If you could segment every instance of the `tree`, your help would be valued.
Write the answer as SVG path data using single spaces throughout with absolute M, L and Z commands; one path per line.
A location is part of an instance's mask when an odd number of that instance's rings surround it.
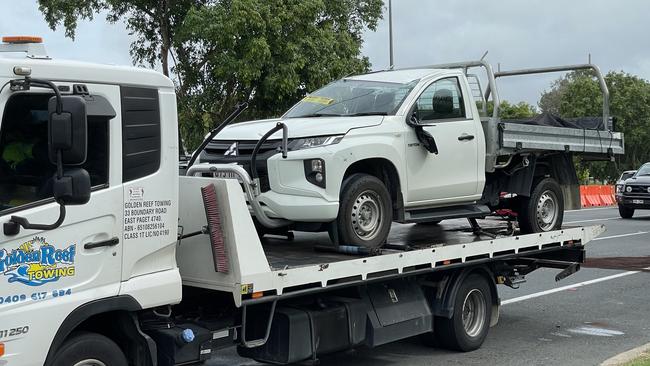
M 637 169 L 641 164 L 650 160 L 650 93 L 650 82 L 639 77 L 622 72 L 610 72 L 604 77 L 610 93 L 610 114 L 616 118 L 616 129 L 624 133 L 626 154 L 615 159 L 615 164 L 599 163 L 586 163 L 594 177 L 601 180 L 615 180 L 622 170 Z M 568 74 L 554 83 L 549 91 L 544 93 L 540 101 L 540 108 L 545 111 L 557 112 L 562 117 L 602 116 L 602 94 L 598 83 L 591 73 L 582 71 Z
M 514 104 L 504 100 L 499 103 L 499 116 L 502 120 L 515 119 L 524 119 L 531 118 L 537 114 L 538 114 L 537 109 L 533 106 L 524 101 Z M 487 108 L 487 116 L 492 116 L 494 103 L 492 101 L 488 101 Z M 480 111 L 481 107 L 480 102 L 476 104 Z
M 134 63 L 153 67 L 159 65 L 165 75 L 174 77 L 177 88 L 180 128 L 188 147 L 195 147 L 206 132 L 232 110 L 238 102 L 248 102 L 251 106 L 245 116 L 249 118 L 276 117 L 306 93 L 346 74 L 366 71 L 369 67 L 369 59 L 361 56 L 362 34 L 365 29 L 375 30 L 382 13 L 383 0 L 71 0 L 39 0 L 39 8 L 52 29 L 63 26 L 68 37 L 74 38 L 78 19 L 91 19 L 100 12 L 107 12 L 107 20 L 111 22 L 124 21 L 128 29 L 136 38 L 131 47 L 131 55 Z

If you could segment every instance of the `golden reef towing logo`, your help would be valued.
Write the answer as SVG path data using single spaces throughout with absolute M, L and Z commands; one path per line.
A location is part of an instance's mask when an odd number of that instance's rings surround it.
M 8 283 L 17 282 L 31 286 L 40 286 L 46 283 L 58 281 L 62 277 L 70 277 L 75 275 L 75 268 L 74 263 L 76 251 L 76 245 L 71 245 L 64 249 L 57 249 L 51 245 L 43 237 L 37 237 L 8 252 L 6 249 L 0 250 L 0 272 L 8 277 Z

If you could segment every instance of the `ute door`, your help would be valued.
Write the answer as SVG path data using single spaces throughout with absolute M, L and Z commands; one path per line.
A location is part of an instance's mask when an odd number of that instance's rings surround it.
M 29 334 L 39 339 L 40 348 L 32 350 L 44 358 L 56 331 L 70 311 L 85 303 L 98 299 L 117 295 L 121 277 L 123 191 L 121 187 L 121 161 L 109 158 L 109 154 L 120 156 L 121 126 L 109 112 L 119 110 L 119 89 L 115 86 L 101 86 L 87 85 L 91 94 L 104 97 L 94 101 L 102 104 L 88 110 L 88 158 L 81 167 L 88 171 L 91 178 L 92 190 L 90 201 L 84 205 L 66 207 L 67 214 L 62 225 L 54 230 L 28 230 L 21 228 L 18 234 L 9 234 L 1 227 L 14 215 L 23 217 L 36 224 L 53 224 L 59 216 L 59 206 L 53 199 L 51 180 L 55 170 L 48 157 L 48 102 L 52 94 L 34 88 L 32 92 L 0 95 L 0 110 L 2 114 L 0 129 L 0 324 L 4 327 L 27 327 Z
M 472 118 L 458 77 L 446 77 L 432 82 L 423 90 L 410 110 L 409 117 L 415 115 L 419 126 L 433 137 L 438 153 L 433 153 L 424 148 L 415 128 L 410 128 L 406 136 L 406 149 L 408 182 L 407 197 L 407 206 L 414 207 L 428 205 L 466 203 L 474 201 L 480 197 L 477 184 L 479 167 L 478 152 L 482 131 L 477 131 L 477 124 Z

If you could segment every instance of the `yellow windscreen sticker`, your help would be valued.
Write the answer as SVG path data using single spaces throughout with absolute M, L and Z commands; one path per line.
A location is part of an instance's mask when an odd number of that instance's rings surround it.
M 303 101 L 317 104 L 328 105 L 332 104 L 335 100 L 330 98 L 325 97 L 315 96 L 309 96 L 309 95 L 305 97 L 304 96 Z

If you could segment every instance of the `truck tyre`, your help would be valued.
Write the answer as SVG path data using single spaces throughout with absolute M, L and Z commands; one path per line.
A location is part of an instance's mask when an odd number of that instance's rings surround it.
M 620 217 L 623 218 L 628 219 L 633 217 L 635 210 L 636 209 L 626 207 L 619 205 L 618 208 Z
M 451 318 L 441 317 L 434 317 L 434 333 L 436 344 L 447 349 L 465 352 L 476 350 L 482 345 L 489 331 L 492 307 L 492 296 L 489 283 L 485 276 L 477 274 L 471 274 L 464 279 L 455 297 L 453 314 Z
M 367 174 L 357 173 L 346 178 L 343 183 L 340 195 L 340 205 L 336 223 L 339 239 L 339 244 L 357 246 L 369 248 L 378 248 L 385 244 L 392 222 L 392 203 L 389 192 L 383 182 L 377 178 Z
M 530 197 L 523 197 L 521 201 L 521 205 L 518 213 L 518 217 L 520 229 L 523 234 L 553 231 L 561 228 L 563 219 L 564 209 L 564 203 L 562 191 L 558 183 L 552 178 L 545 178 L 535 182 Z
M 128 366 L 128 362 L 122 351 L 116 343 L 110 339 L 100 334 L 88 332 L 76 332 L 68 338 L 56 353 L 52 361 L 51 366 Z

